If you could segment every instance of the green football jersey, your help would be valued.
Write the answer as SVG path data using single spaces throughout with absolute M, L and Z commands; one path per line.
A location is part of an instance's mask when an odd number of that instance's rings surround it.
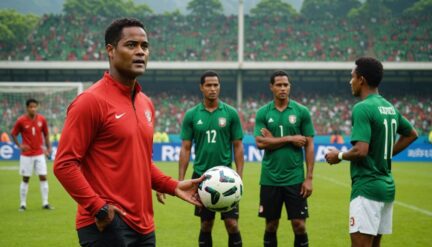
M 229 105 L 219 101 L 218 108 L 212 112 L 207 111 L 202 103 L 201 103 L 190 109 L 186 113 L 183 120 L 181 132 L 181 139 L 186 140 L 193 141 L 195 153 L 194 164 L 194 170 L 198 175 L 202 175 L 207 169 L 220 165 L 226 165 L 231 167 L 232 159 L 232 142 L 236 140 L 242 140 L 243 133 L 239 117 L 236 110 Z
M 365 159 L 352 161 L 350 166 L 352 185 L 351 200 L 358 196 L 362 196 L 375 201 L 390 202 L 394 200 L 395 194 L 395 186 L 391 170 L 391 162 L 394 143 L 396 142 L 396 133 L 404 135 L 408 135 L 414 127 L 395 109 L 393 105 L 381 96 L 377 94 L 371 94 L 353 107 L 352 116 L 352 126 L 351 143 L 354 144 L 359 141 L 364 142 L 369 144 L 369 150 Z
M 277 110 L 273 101 L 265 105 L 257 111 L 254 132 L 254 136 L 261 136 L 261 129 L 264 128 L 268 129 L 274 137 L 278 137 L 294 135 L 301 135 L 309 137 L 314 136 L 314 129 L 309 110 L 304 106 L 291 99 L 288 105 L 282 112 Z M 304 181 L 304 158 L 303 149 L 290 144 L 287 144 L 280 148 L 275 150 L 265 150 L 262 162 L 260 183 L 261 185 L 282 186 L 292 185 L 300 183 Z

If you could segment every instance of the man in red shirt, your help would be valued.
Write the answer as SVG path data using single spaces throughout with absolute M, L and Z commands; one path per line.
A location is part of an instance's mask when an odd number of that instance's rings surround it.
M 12 130 L 11 135 L 14 142 L 21 150 L 20 161 L 20 168 L 19 172 L 23 179 L 20 185 L 20 204 L 19 211 L 25 211 L 27 207 L 26 201 L 28 190 L 28 184 L 33 171 L 39 175 L 43 209 L 52 209 L 48 202 L 48 192 L 47 169 L 45 155 L 49 155 L 51 152 L 51 147 L 47 125 L 45 117 L 37 113 L 39 102 L 34 99 L 28 99 L 26 102 L 26 109 L 27 113 L 18 118 Z M 20 144 L 17 137 L 20 133 L 22 138 L 22 143 Z M 43 149 L 43 145 L 45 142 L 46 149 Z
M 197 188 L 203 177 L 193 180 L 177 181 L 163 174 L 152 161 L 152 152 L 155 109 L 151 101 L 142 91 L 136 77 L 145 73 L 149 55 L 149 42 L 142 23 L 138 19 L 117 19 L 105 30 L 105 44 L 109 59 L 109 71 L 97 82 L 75 99 L 68 108 L 67 115 L 54 166 L 54 172 L 60 182 L 78 204 L 76 223 L 81 246 L 155 246 L 155 241 L 152 199 L 152 189 L 157 191 L 174 195 L 195 205 L 202 205 L 197 198 Z

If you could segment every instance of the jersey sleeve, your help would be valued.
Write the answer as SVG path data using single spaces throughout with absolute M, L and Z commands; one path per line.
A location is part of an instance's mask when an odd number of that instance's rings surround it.
M 313 137 L 315 134 L 314 128 L 310 113 L 308 109 L 306 108 L 304 108 L 302 116 L 303 119 L 301 127 L 302 135 L 304 136 Z
M 11 131 L 11 134 L 14 136 L 18 136 L 21 131 L 21 123 L 20 119 L 22 118 L 19 118 L 15 123 Z
M 240 140 L 244 139 L 243 138 L 243 132 L 241 122 L 238 114 L 235 109 L 231 109 L 232 120 L 231 131 L 231 141 Z
M 193 113 L 190 109 L 189 111 L 187 111 L 184 117 L 181 128 L 181 139 L 183 140 L 187 140 L 191 141 L 193 138 L 193 124 L 192 119 Z
M 403 136 L 407 136 L 412 131 L 413 127 L 409 121 L 402 115 L 398 112 L 399 124 L 398 123 L 397 133 Z
M 76 202 L 93 215 L 97 213 L 100 208 L 106 203 L 99 195 L 97 195 L 84 176 L 79 168 L 82 163 L 83 158 L 88 150 L 88 148 L 94 139 L 101 123 L 101 109 L 96 99 L 90 94 L 83 93 L 76 99 L 72 102 L 67 111 L 67 115 L 56 155 L 54 166 L 54 173 L 62 185 Z
M 263 135 L 261 133 L 261 129 L 264 128 L 266 128 L 265 117 L 265 112 L 264 108 L 260 108 L 262 109 L 259 109 L 256 115 L 255 120 L 254 135 L 255 137 Z
M 364 142 L 366 143 L 370 143 L 371 135 L 371 126 L 367 110 L 363 105 L 355 105 L 352 112 L 352 124 L 351 143 L 353 144 L 358 141 Z
M 178 181 L 166 175 L 152 162 L 151 169 L 152 189 L 153 189 L 159 192 L 166 193 L 173 195 L 175 194 L 175 189 L 178 185 Z

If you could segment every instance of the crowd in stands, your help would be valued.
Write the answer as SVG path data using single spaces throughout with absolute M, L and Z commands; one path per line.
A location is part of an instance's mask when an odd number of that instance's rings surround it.
M 310 94 L 301 93 L 293 95 L 293 99 L 307 106 L 310 110 L 315 129 L 317 135 L 331 135 L 337 133 L 343 135 L 350 135 L 351 127 L 351 109 L 357 100 L 349 95 L 345 96 L 331 95 L 323 95 L 316 93 Z M 155 139 L 159 142 L 166 142 L 169 140 L 167 134 L 179 134 L 181 129 L 181 124 L 186 110 L 196 105 L 202 100 L 201 97 L 188 95 L 179 95 L 164 93 L 150 95 L 155 106 L 156 116 Z M 416 128 L 420 135 L 428 135 L 432 124 L 432 105 L 429 98 L 416 95 L 397 96 L 399 97 L 387 97 L 395 106 Z M 245 134 L 253 134 L 255 122 L 255 114 L 259 108 L 270 101 L 272 99 L 260 95 L 253 97 L 246 97 L 239 108 L 233 98 L 222 98 L 223 101 L 237 108 Z M 52 141 L 56 141 L 60 138 L 60 134 L 66 110 L 67 104 L 58 99 L 56 104 L 51 104 L 52 108 L 47 109 L 46 105 L 42 99 L 41 104 L 40 112 L 46 116 L 50 127 L 50 132 L 52 135 Z M 7 102 L 4 100 L 0 100 L 0 116 L 2 119 L 0 127 L 2 131 L 10 132 L 17 117 L 24 113 L 24 105 L 18 102 Z
M 249 61 L 351 61 L 361 55 L 370 54 L 384 61 L 432 61 L 432 44 L 430 38 L 432 31 L 432 16 L 413 18 L 394 17 L 389 19 L 370 19 L 356 20 L 332 18 L 321 20 L 307 19 L 302 17 L 294 18 L 257 17 L 245 16 L 245 35 L 244 60 Z M 204 17 L 177 15 L 153 15 L 140 18 L 145 23 L 151 47 L 151 59 L 155 61 L 237 61 L 237 39 L 238 21 L 236 16 L 220 16 L 209 19 Z M 86 61 L 106 61 L 104 47 L 104 30 L 111 20 L 101 17 L 85 18 L 81 16 L 57 15 L 50 14 L 43 16 L 33 32 L 12 50 L 0 49 L 0 60 L 30 60 L 41 61 L 46 60 L 69 61 L 79 60 Z

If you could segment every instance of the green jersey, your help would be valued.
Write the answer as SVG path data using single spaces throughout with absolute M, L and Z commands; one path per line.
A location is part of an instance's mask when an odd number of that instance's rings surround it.
M 296 135 L 301 135 L 310 137 L 314 136 L 314 129 L 309 110 L 304 106 L 291 99 L 288 105 L 282 112 L 277 109 L 273 101 L 265 105 L 257 111 L 254 132 L 255 137 L 261 135 L 261 129 L 264 128 L 268 129 L 274 137 L 278 137 Z M 261 185 L 282 186 L 294 185 L 304 181 L 304 171 L 303 162 L 304 158 L 303 149 L 295 146 L 289 143 L 276 150 L 265 150 L 262 162 L 260 183 Z
M 207 111 L 202 103 L 201 103 L 190 109 L 186 113 L 183 120 L 181 132 L 181 136 L 182 140 L 186 140 L 193 141 L 195 153 L 194 164 L 194 170 L 198 175 L 202 175 L 206 170 L 215 166 L 222 165 L 231 166 L 232 160 L 232 142 L 236 140 L 242 140 L 243 134 L 239 117 L 235 109 L 229 105 L 219 101 L 218 108 L 212 112 Z
M 396 140 L 396 133 L 404 135 L 408 135 L 413 129 L 412 125 L 395 109 L 393 105 L 381 96 L 377 94 L 371 94 L 362 101 L 355 105 L 352 112 L 352 126 L 351 143 L 354 145 L 357 141 L 369 143 L 369 150 L 367 155 L 364 159 L 351 161 L 351 171 L 352 187 L 351 200 L 358 196 L 362 196 L 372 200 L 384 202 L 390 202 L 394 200 L 395 194 L 395 186 L 391 170 L 391 161 L 394 144 Z

